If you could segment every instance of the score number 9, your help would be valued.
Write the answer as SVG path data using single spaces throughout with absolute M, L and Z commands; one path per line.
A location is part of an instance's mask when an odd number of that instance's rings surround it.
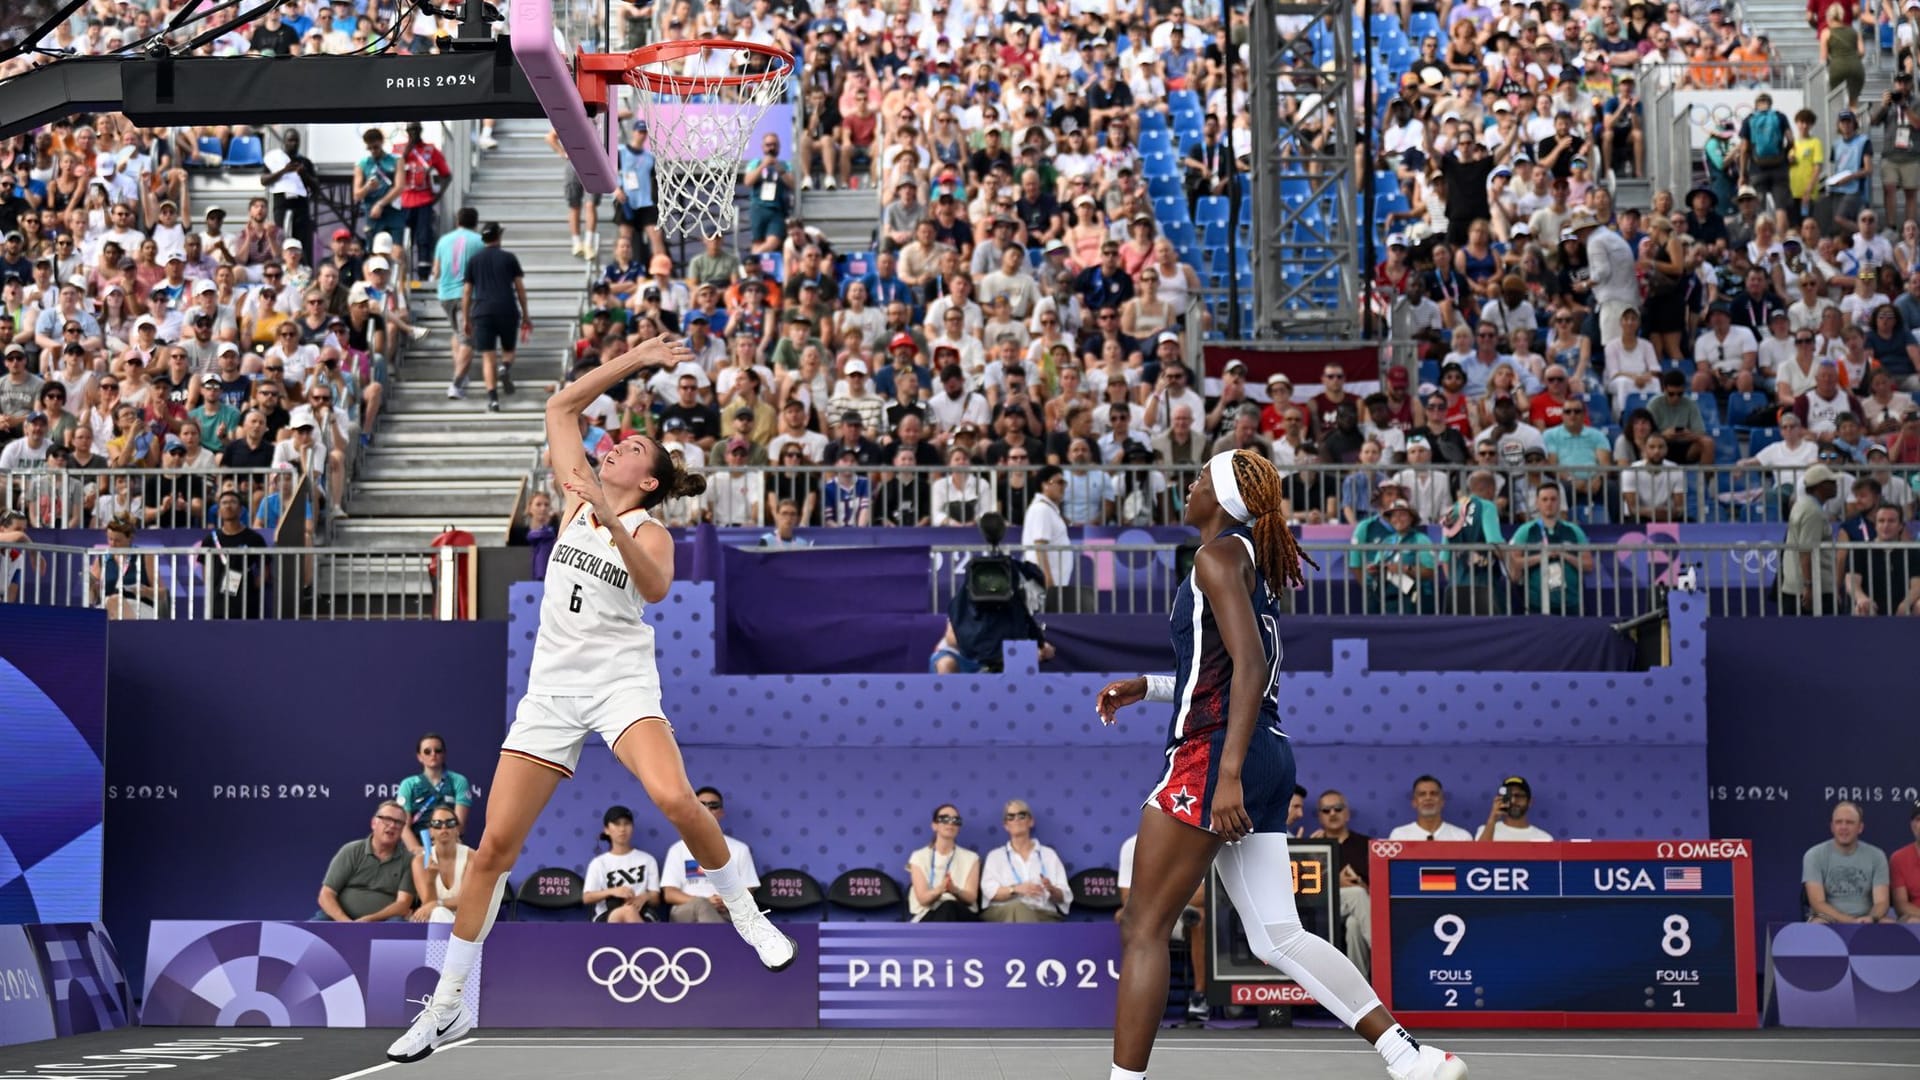
M 1667 956 L 1678 958 L 1686 955 L 1691 951 L 1690 921 L 1680 914 L 1671 914 L 1662 921 L 1660 947 Z M 1438 917 L 1433 924 L 1433 932 L 1436 938 L 1444 943 L 1442 957 L 1451 957 L 1464 939 L 1466 928 L 1465 920 L 1458 915 L 1449 913 Z

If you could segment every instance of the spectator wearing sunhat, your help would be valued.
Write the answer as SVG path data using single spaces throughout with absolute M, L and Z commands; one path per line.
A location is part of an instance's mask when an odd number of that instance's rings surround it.
M 1584 245 L 1587 255 L 1592 301 L 1597 305 L 1601 346 L 1620 338 L 1620 319 L 1623 312 L 1639 306 L 1640 296 L 1634 252 L 1623 237 L 1584 211 L 1577 211 L 1566 225 Z
M 1438 552 L 1432 540 L 1419 528 L 1420 516 L 1413 504 L 1401 497 L 1383 503 L 1382 515 L 1387 528 L 1382 530 L 1376 527 L 1367 542 L 1380 545 L 1379 549 L 1363 552 L 1359 572 L 1363 584 L 1365 608 L 1369 613 L 1432 613 L 1437 611 Z

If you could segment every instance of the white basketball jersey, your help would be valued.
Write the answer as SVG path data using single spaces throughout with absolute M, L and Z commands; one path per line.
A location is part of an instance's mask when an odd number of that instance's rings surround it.
M 658 681 L 652 628 L 642 620 L 645 606 L 606 527 L 596 524 L 591 508 L 582 506 L 561 530 L 547 567 L 538 633 L 529 676 L 529 692 L 564 695 L 597 693 L 618 682 Z M 617 526 L 634 532 L 652 519 L 646 510 L 637 508 L 622 515 Z

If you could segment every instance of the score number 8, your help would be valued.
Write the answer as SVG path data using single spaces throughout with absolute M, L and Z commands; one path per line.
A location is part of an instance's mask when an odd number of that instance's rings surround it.
M 1686 955 L 1691 951 L 1690 922 L 1685 916 L 1673 914 L 1663 919 L 1660 946 L 1668 956 L 1678 958 Z M 1464 939 L 1467 925 L 1462 917 L 1449 913 L 1441 916 L 1434 921 L 1433 930 L 1435 937 L 1444 943 L 1442 957 L 1451 957 Z

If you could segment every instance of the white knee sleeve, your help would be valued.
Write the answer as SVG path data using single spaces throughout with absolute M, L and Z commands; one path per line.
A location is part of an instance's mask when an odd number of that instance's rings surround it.
M 1285 834 L 1259 833 L 1222 847 L 1215 863 L 1230 898 L 1241 919 L 1252 953 L 1287 975 L 1350 1028 L 1381 1004 L 1365 977 L 1333 944 L 1303 930 L 1292 895 L 1292 879 Z
M 507 876 L 503 873 L 498 877 L 490 897 L 484 920 L 474 940 L 482 943 L 488 936 L 496 921 L 507 884 Z

